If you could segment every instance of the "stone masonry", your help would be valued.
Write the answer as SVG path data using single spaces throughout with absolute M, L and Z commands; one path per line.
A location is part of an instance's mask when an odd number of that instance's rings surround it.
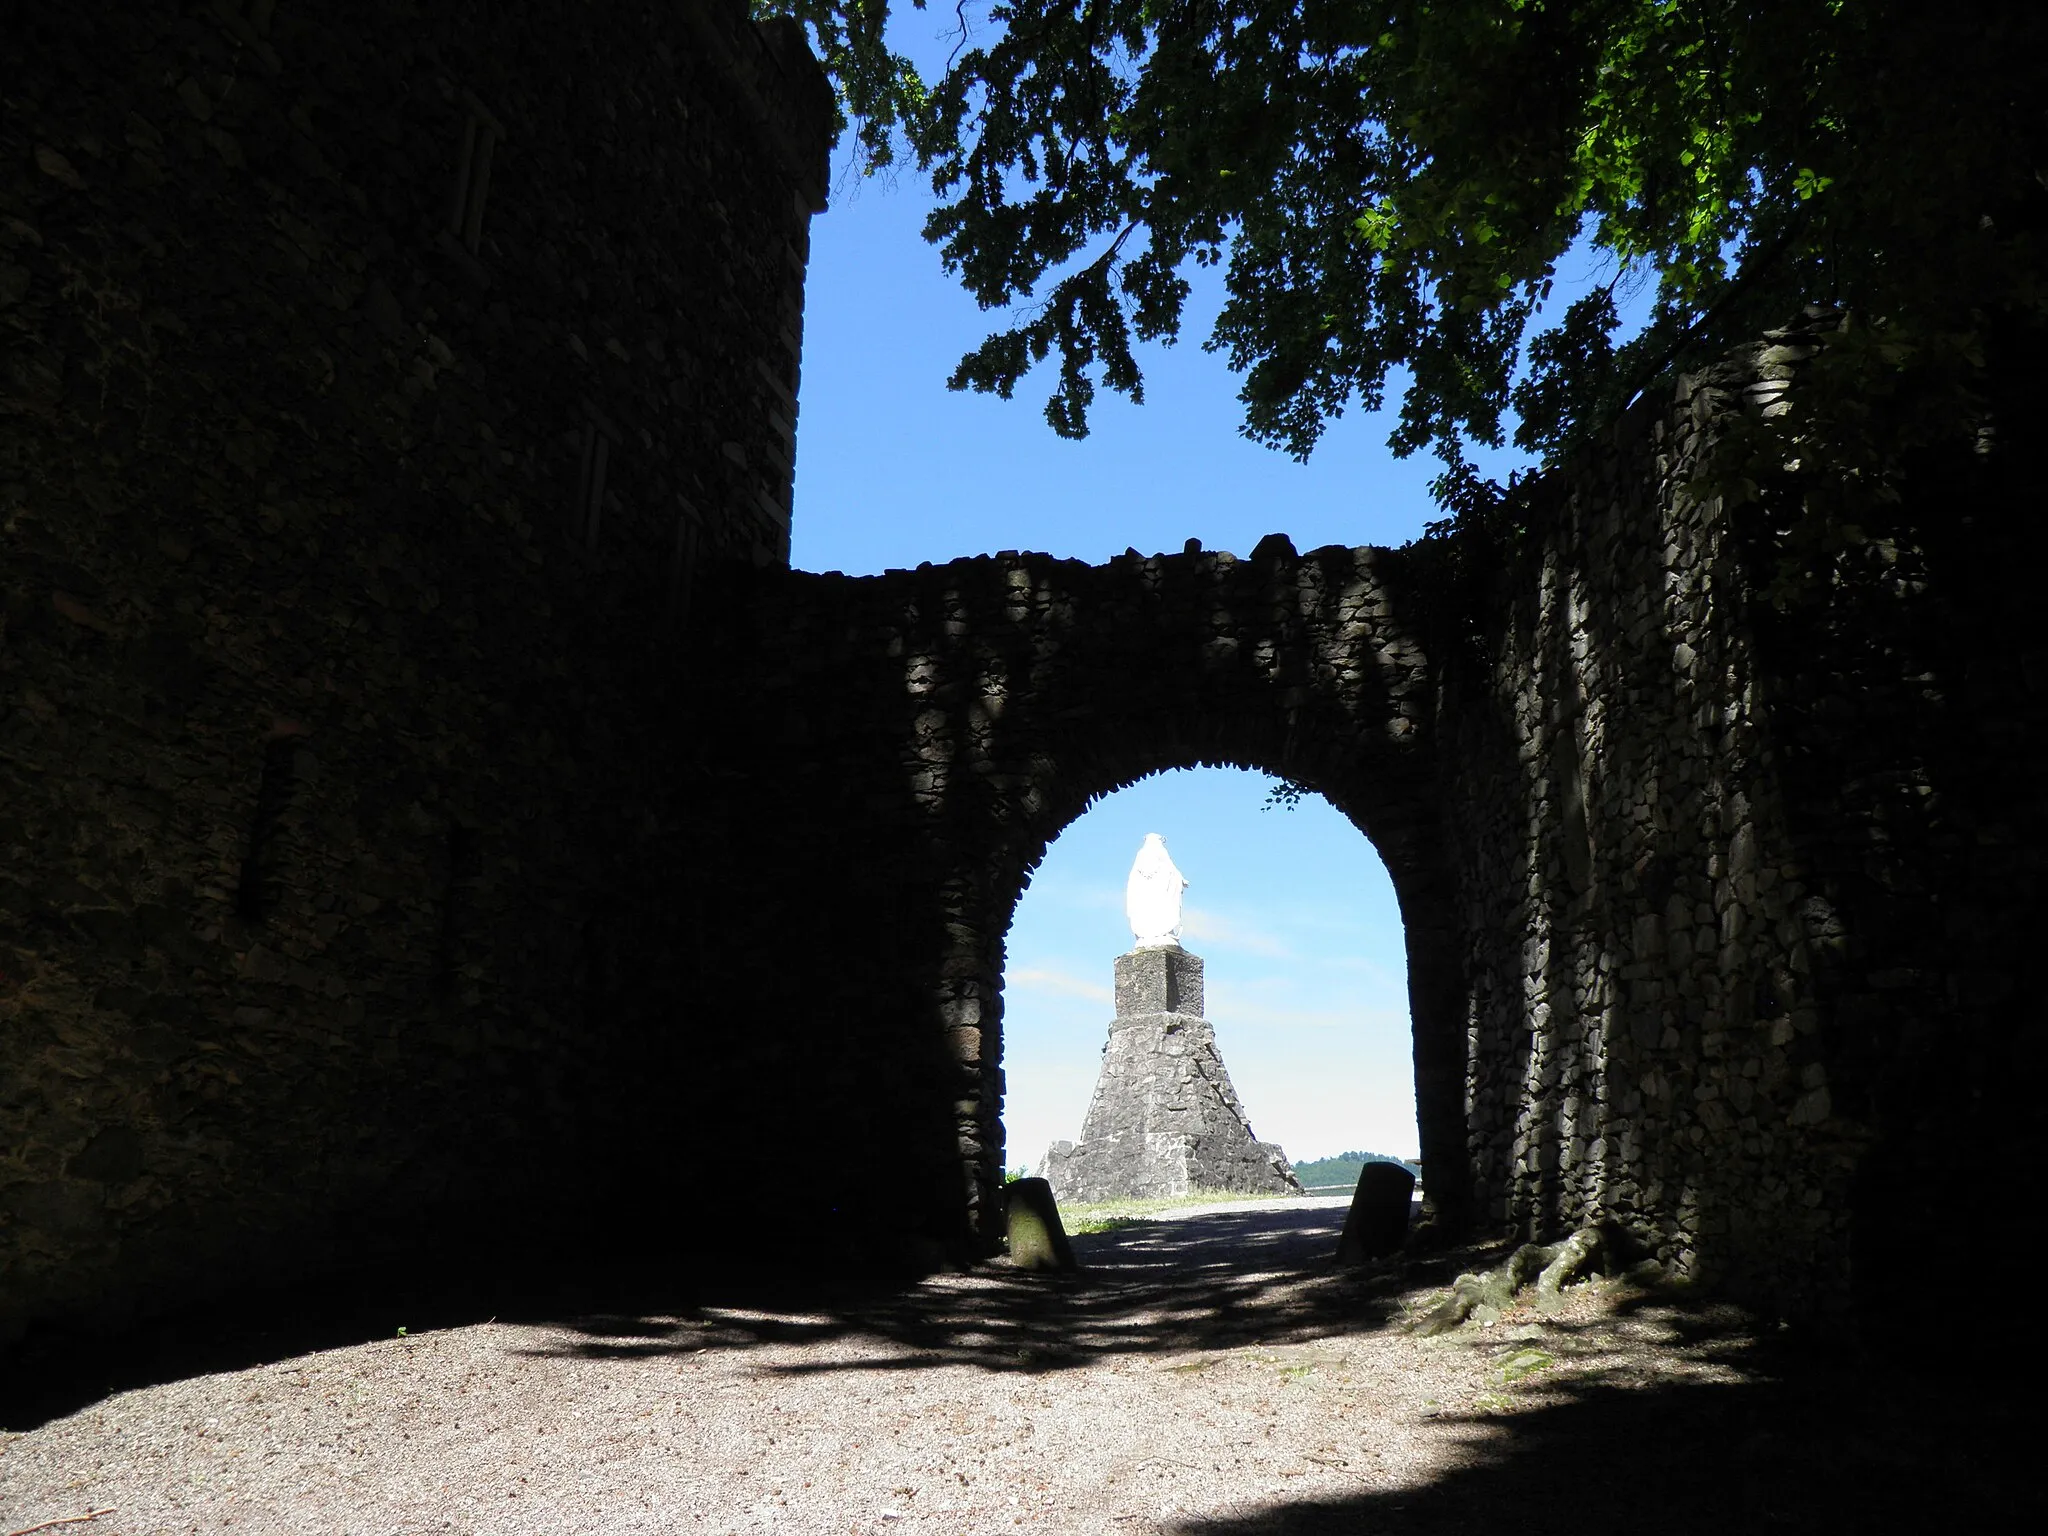
M 1301 1191 L 1279 1146 L 1257 1141 L 1224 1067 L 1212 1024 L 1203 1016 L 1203 961 L 1185 949 L 1161 947 L 1129 952 L 1115 959 L 1115 1013 L 1080 1143 L 1058 1142 L 1047 1152 L 1043 1173 L 1060 1199 L 1069 1203 L 1180 1196 L 1204 1189 L 1269 1193 Z
M 2035 358 L 2008 359 L 1983 452 L 1914 463 L 1883 503 L 1814 537 L 1800 498 L 1830 491 L 1817 454 L 1716 476 L 1707 451 L 1729 424 L 1783 411 L 1821 337 L 1793 328 L 1633 409 L 1569 468 L 1532 486 L 1507 533 L 1383 548 L 1127 553 L 1098 567 L 1014 551 L 862 579 L 786 569 L 805 258 L 825 186 L 832 99 L 793 22 L 752 24 L 738 0 L 588 7 L 369 0 L 334 16 L 269 0 L 85 1 L 10 16 L 0 150 L 0 1343 L 374 1264 L 481 1272 L 544 1247 L 597 1263 L 649 1246 L 679 1275 L 727 1250 L 921 1263 L 992 1251 L 1003 1230 L 1003 957 L 1010 914 L 1051 840 L 1098 797 L 1165 768 L 1250 765 L 1322 791 L 1386 864 L 1403 912 L 1427 1216 L 1440 1228 L 1548 1237 L 1595 1220 L 1667 1265 L 1786 1317 L 1880 1320 L 1920 1302 L 1912 1254 L 2004 1229 L 2037 1185 L 2048 1025 L 2028 964 L 2048 913 L 2048 656 L 2038 620 L 2048 541 L 2027 423 L 2048 416 Z M 769 1219 L 734 1165 L 734 1148 L 830 1150 Z

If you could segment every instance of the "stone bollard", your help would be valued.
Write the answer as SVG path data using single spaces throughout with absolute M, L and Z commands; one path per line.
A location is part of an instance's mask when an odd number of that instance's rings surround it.
M 1024 1178 L 1005 1185 L 1006 1213 L 1010 1264 L 1019 1269 L 1072 1271 L 1077 1267 L 1049 1182 L 1043 1178 Z
M 1336 1256 L 1338 1264 L 1355 1265 L 1398 1252 L 1406 1238 L 1416 1177 L 1399 1163 L 1368 1163 L 1361 1171 Z

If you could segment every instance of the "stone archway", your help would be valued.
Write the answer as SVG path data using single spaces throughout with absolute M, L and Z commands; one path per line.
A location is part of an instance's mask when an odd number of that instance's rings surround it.
M 1450 1218 L 1464 1215 L 1464 1010 L 1433 733 L 1438 685 L 1416 624 L 1411 560 L 1397 551 L 1329 548 L 1303 556 L 1270 539 L 1248 560 L 1207 553 L 1117 559 L 1099 567 L 1013 553 L 870 578 L 782 576 L 772 619 L 747 639 L 756 679 L 746 705 L 812 764 L 783 789 L 813 813 L 828 798 L 867 856 L 844 873 L 867 894 L 852 922 L 868 937 L 842 950 L 839 971 L 897 968 L 873 993 L 899 996 L 907 979 L 941 1049 L 927 1089 L 943 1097 L 968 1230 L 987 1243 L 1001 1174 L 1001 991 L 1004 940 L 1015 903 L 1051 840 L 1097 798 L 1162 769 L 1225 764 L 1256 768 L 1314 787 L 1360 829 L 1387 864 L 1406 927 L 1422 1157 L 1432 1165 L 1431 1198 Z
M 1242 560 L 1198 552 L 1089 565 L 1011 553 L 863 579 L 773 572 L 736 580 L 688 661 L 705 683 L 678 702 L 720 734 L 692 784 L 694 899 L 716 953 L 691 982 L 700 1019 L 685 1069 L 720 1082 L 720 1120 L 754 1135 L 853 1148 L 879 1179 L 832 1169 L 813 1205 L 879 1239 L 984 1248 L 993 1241 L 1000 1134 L 1002 944 L 1013 903 L 1053 836 L 1098 796 L 1157 769 L 1230 762 L 1312 785 L 1360 828 L 1385 862 L 1403 912 L 1415 1043 L 1418 1120 L 1431 1197 L 1451 1225 L 1544 1238 L 1597 1221 L 1669 1267 L 1796 1311 L 1845 1305 L 1851 1180 L 1872 1131 L 1851 1107 L 1855 1062 L 1839 1048 L 1838 978 L 1822 964 L 1843 945 L 1824 882 L 1840 825 L 1783 797 L 1779 752 L 1808 747 L 1767 701 L 1783 666 L 1755 643 L 1742 542 L 1720 504 L 1676 494 L 1701 432 L 1696 420 L 1674 441 L 1652 422 L 1495 547 L 1460 540 L 1400 551 L 1330 548 L 1299 556 L 1277 536 Z M 732 1017 L 763 1025 L 717 1038 Z

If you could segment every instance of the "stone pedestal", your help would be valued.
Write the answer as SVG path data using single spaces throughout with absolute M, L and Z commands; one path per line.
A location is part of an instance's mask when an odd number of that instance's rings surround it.
M 1114 962 L 1115 1010 L 1118 1021 L 1157 1014 L 1176 1014 L 1202 1018 L 1204 1004 L 1203 959 L 1179 947 L 1141 949 L 1118 957 Z
M 1211 1024 L 1203 1016 L 1203 961 L 1182 948 L 1162 946 L 1121 955 L 1115 962 L 1116 1011 L 1098 1080 L 1079 1143 L 1058 1142 L 1048 1151 L 1042 1172 L 1062 1203 L 1087 1203 L 1111 1199 L 1178 1197 L 1206 1189 L 1270 1194 L 1301 1191 L 1279 1146 L 1257 1141 L 1222 1063 Z

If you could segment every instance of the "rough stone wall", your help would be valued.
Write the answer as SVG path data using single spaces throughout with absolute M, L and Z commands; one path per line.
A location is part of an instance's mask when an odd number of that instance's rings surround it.
M 801 760 L 754 817 L 860 829 L 858 868 L 834 862 L 852 911 L 834 973 L 860 977 L 865 953 L 896 969 L 891 1017 L 916 1049 L 950 1055 L 955 1138 L 932 1154 L 962 1158 L 980 1199 L 1000 1166 L 1000 943 L 1012 906 L 1049 838 L 1094 798 L 1157 768 L 1227 760 L 1279 772 L 1324 791 L 1371 839 L 1392 872 L 1408 928 L 1426 1188 L 1443 1218 L 1548 1235 L 1583 1219 L 1617 1220 L 1680 1271 L 1704 1269 L 1797 1310 L 1808 1292 L 1842 1285 L 1851 1175 L 1866 1133 L 1833 1112 L 1807 926 L 1817 918 L 1771 775 L 1741 554 L 1719 505 L 1677 496 L 1715 402 L 1705 395 L 1651 437 L 1641 421 L 1548 512 L 1529 548 L 1474 602 L 1421 553 L 1330 549 L 1298 559 L 1276 542 L 1247 562 L 1211 554 L 1125 558 L 1100 569 L 1011 555 L 865 580 L 784 575 L 757 602 L 762 627 L 743 644 L 765 667 L 743 704 Z M 865 914 L 921 935 L 909 948 L 865 927 Z
M 1820 336 L 1795 329 L 1682 384 L 1668 417 L 1638 416 L 1564 485 L 1527 548 L 1497 575 L 1482 663 L 1446 683 L 1445 788 L 1464 905 L 1469 1155 L 1485 1221 L 1547 1237 L 1587 1219 L 1617 1221 L 1666 1262 L 1790 1316 L 1876 1319 L 1914 1303 L 1910 1253 L 1940 1251 L 1958 1231 L 1994 1231 L 2017 1206 L 2042 1115 L 2027 1086 L 2046 1031 L 2014 962 L 2048 915 L 2048 797 L 2032 769 L 2048 736 L 2048 669 L 2031 620 L 2044 542 L 2021 468 L 2004 459 L 1914 464 L 1898 503 L 1869 505 L 1830 548 L 1792 539 L 1792 504 L 1823 470 L 1791 466 L 1728 507 L 1700 473 L 1703 448 L 1746 414 L 1781 411 Z
M 900 1061 L 944 1045 L 931 1092 L 951 1099 L 956 1135 L 921 1154 L 966 1162 L 971 1226 L 1001 1163 L 1000 943 L 1012 906 L 1048 840 L 1095 797 L 1161 767 L 1232 761 L 1282 773 L 1324 791 L 1371 839 L 1392 872 L 1408 927 L 1426 1187 L 1440 1217 L 1547 1236 L 1583 1220 L 1616 1220 L 1680 1272 L 1707 1272 L 1798 1311 L 1844 1285 L 1852 1175 L 1868 1133 L 1833 1110 L 1808 925 L 1823 922 L 1784 819 L 1758 694 L 1742 554 L 1719 504 L 1678 495 L 1717 400 L 1704 393 L 1661 427 L 1638 422 L 1544 515 L 1532 544 L 1475 601 L 1423 553 L 1329 549 L 1299 559 L 1275 540 L 1246 562 L 1206 553 L 1119 560 L 1101 568 L 1009 555 L 869 579 L 780 575 L 755 604 L 761 628 L 742 643 L 763 668 L 743 704 L 798 762 L 748 779 L 779 808 L 724 820 L 859 827 L 857 860 L 832 864 L 848 945 L 831 962 L 853 1001 L 865 964 L 895 976 L 888 1013 L 906 1046 L 869 1045 Z
M 2048 649 L 2041 640 L 2040 572 L 2048 569 L 2048 521 L 2040 516 L 2039 470 L 2025 446 L 2048 406 L 2034 337 L 2019 332 L 1994 344 L 1986 392 L 1994 423 L 1975 453 L 1921 454 L 1902 463 L 1896 501 L 1860 502 L 1839 537 L 1817 551 L 1795 534 L 1794 501 L 1829 490 L 1815 461 L 1779 473 L 1733 519 L 1754 590 L 1770 598 L 1751 605 L 1763 701 L 1792 849 L 1804 876 L 1820 1042 L 1832 1110 L 1868 1140 L 1851 1195 L 1851 1276 L 1859 1312 L 1873 1332 L 1925 1313 L 1925 1273 L 1909 1256 L 1955 1252 L 1960 1234 L 1980 1237 L 1995 1251 L 2001 1233 L 2025 1229 L 2038 1151 L 2048 1130 L 2038 1083 L 2048 1060 L 2048 1011 L 2027 966 L 2048 918 Z M 1794 390 L 1824 330 L 1786 333 L 1720 384 L 1726 409 L 1773 410 Z M 1988 1333 L 1957 1348 L 1999 1348 Z
M 1486 1224 L 1546 1238 L 1587 1220 L 1616 1221 L 1678 1273 L 1708 1273 L 1798 1312 L 1844 1284 L 1849 1185 L 1865 1133 L 1835 1111 L 1812 973 L 1816 891 L 1788 833 L 1748 619 L 1752 600 L 1733 530 L 1718 500 L 1684 495 L 1720 397 L 1689 386 L 1670 420 L 1630 423 L 1546 513 L 1531 544 L 1498 579 L 1505 601 L 1488 635 L 1484 680 L 1467 675 L 1447 689 L 1446 799 L 1459 859 L 1467 993 L 1467 1146 Z
M 648 699 L 692 663 L 683 633 L 690 596 L 729 564 L 784 560 L 808 215 L 822 203 L 830 93 L 789 28 L 755 31 L 736 2 L 665 6 L 113 4 L 87 2 L 9 14 L 0 183 L 0 1340 L 39 1315 L 110 1316 L 417 1235 L 431 1210 L 484 1225 L 586 1179 L 578 1199 L 624 1197 L 619 1144 L 661 989 L 634 970 L 664 911 L 660 864 L 688 857 L 691 822 L 664 787 L 690 743 Z

